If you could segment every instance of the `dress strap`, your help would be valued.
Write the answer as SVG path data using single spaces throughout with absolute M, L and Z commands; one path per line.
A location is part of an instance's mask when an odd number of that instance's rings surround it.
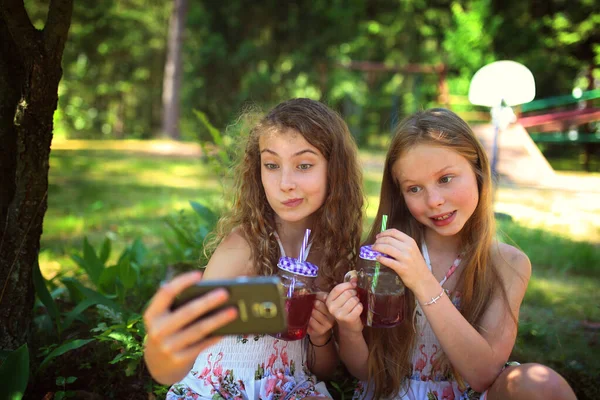
M 441 287 L 447 280 L 457 269 L 461 262 L 461 258 L 459 254 L 452 264 L 442 280 L 440 282 Z M 426 264 L 430 271 L 432 271 L 432 268 L 430 258 L 427 247 L 425 242 L 423 240 L 422 247 L 422 251 Z
M 275 230 L 274 234 L 280 249 L 281 257 L 286 257 L 286 254 L 283 245 L 277 232 Z M 312 239 L 311 239 L 308 244 L 305 250 L 304 255 L 304 259 L 300 261 L 306 261 L 307 258 L 309 254 L 311 246 L 312 246 Z

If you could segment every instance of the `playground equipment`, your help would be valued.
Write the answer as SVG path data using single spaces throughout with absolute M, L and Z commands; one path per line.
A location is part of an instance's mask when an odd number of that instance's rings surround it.
M 469 89 L 469 100 L 472 104 L 490 107 L 491 116 L 494 127 L 491 168 L 493 177 L 497 177 L 498 151 L 499 147 L 498 143 L 500 132 L 516 121 L 516 116 L 513 112 L 511 107 L 530 102 L 535 98 L 535 83 L 534 78 L 530 70 L 522 64 L 508 60 L 492 62 L 479 69 L 472 78 Z

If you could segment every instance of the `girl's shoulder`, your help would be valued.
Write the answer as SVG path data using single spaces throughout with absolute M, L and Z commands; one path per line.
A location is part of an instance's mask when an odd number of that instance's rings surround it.
M 244 276 L 253 275 L 252 260 L 252 254 L 250 246 L 248 242 L 243 235 L 240 229 L 236 228 L 222 240 L 215 250 L 206 267 L 205 276 L 209 278 L 230 278 L 238 276 Z
M 505 280 L 509 282 L 516 278 L 527 282 L 531 275 L 531 263 L 527 255 L 521 250 L 509 244 L 498 242 L 497 246 L 493 246 L 491 254 L 492 261 L 498 268 L 499 272 Z

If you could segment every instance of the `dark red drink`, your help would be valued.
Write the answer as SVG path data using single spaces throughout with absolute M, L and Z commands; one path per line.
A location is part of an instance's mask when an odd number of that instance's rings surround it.
M 356 287 L 358 296 L 363 306 L 363 310 L 361 314 L 361 319 L 364 325 L 379 328 L 387 328 L 397 326 L 403 321 L 405 312 L 405 298 L 404 294 L 374 294 L 360 287 Z M 372 320 L 368 324 L 368 317 L 369 309 L 372 313 Z
M 273 335 L 275 337 L 283 340 L 290 341 L 298 340 L 304 338 L 306 334 L 310 318 L 316 298 L 316 294 L 307 294 L 295 295 L 294 293 L 293 297 L 286 299 L 286 305 L 287 321 L 288 327 L 286 331 Z

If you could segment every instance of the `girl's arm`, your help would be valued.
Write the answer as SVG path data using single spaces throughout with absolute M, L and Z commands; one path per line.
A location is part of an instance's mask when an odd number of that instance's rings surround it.
M 308 332 L 310 340 L 308 350 L 308 365 L 310 370 L 321 380 L 328 380 L 332 378 L 339 361 L 338 353 L 335 347 L 335 340 L 333 337 L 333 328 L 335 323 L 335 319 L 329 312 L 326 305 L 327 294 L 323 292 L 318 292 L 317 297 L 309 323 Z
M 493 257 L 503 279 L 510 309 L 506 309 L 503 298 L 498 293 L 493 297 L 481 320 L 480 326 L 476 329 L 466 320 L 445 294 L 433 303 L 426 305 L 442 293 L 442 288 L 426 265 L 413 239 L 394 229 L 380 234 L 374 249 L 389 255 L 394 259 L 382 258 L 378 261 L 395 270 L 403 280 L 406 286 L 410 288 L 421 305 L 428 321 L 452 365 L 474 390 L 481 392 L 488 388 L 500 373 L 514 346 L 517 330 L 513 317 L 517 318 L 531 272 L 531 265 L 526 255 L 513 247 L 505 244 L 499 244 L 499 253 Z
M 201 318 L 227 301 L 228 293 L 223 289 L 216 290 L 193 301 L 174 311 L 169 310 L 176 296 L 186 288 L 204 279 L 228 278 L 251 274 L 250 251 L 246 241 L 239 234 L 233 233 L 219 245 L 206 268 L 204 275 L 197 271 L 181 275 L 159 289 L 150 302 L 144 314 L 147 336 L 144 348 L 144 358 L 150 372 L 154 379 L 163 384 L 172 384 L 184 378 L 191 369 L 199 353 L 218 342 L 221 337 L 208 337 L 213 331 L 237 319 L 237 311 L 232 307 L 206 318 Z
M 350 373 L 358 379 L 363 381 L 368 379 L 368 362 L 369 350 L 362 333 L 363 327 L 360 317 L 363 309 L 355 289 L 356 285 L 356 280 L 336 285 L 327 298 L 327 306 L 330 312 L 336 319 L 338 326 L 339 339 L 338 341 L 340 358 Z

